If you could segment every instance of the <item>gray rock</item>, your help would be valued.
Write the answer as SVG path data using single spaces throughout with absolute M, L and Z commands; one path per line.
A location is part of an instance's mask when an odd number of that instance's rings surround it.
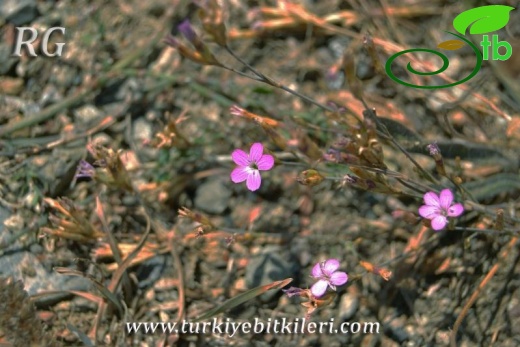
M 5 18 L 5 20 L 15 25 L 16 26 L 20 26 L 29 23 L 35 19 L 38 15 L 37 6 L 36 0 L 3 0 L 0 4 L 0 17 Z
M 204 183 L 199 186 L 196 193 L 195 201 L 194 201 L 196 209 L 198 209 L 204 212 L 214 214 L 221 214 L 228 208 L 229 204 L 229 199 L 231 196 L 231 192 L 223 183 L 218 180 L 212 180 Z
M 77 120 L 83 123 L 87 124 L 101 117 L 101 111 L 93 105 L 89 104 L 90 105 L 85 105 L 75 110 L 74 111 L 75 120 Z
M 133 124 L 133 128 L 134 140 L 138 143 L 143 143 L 143 141 L 149 141 L 151 140 L 153 135 L 152 130 L 152 125 L 147 120 L 143 118 L 138 118 Z
M 0 256 L 0 277 L 12 277 L 16 280 L 22 280 L 24 284 L 24 288 L 30 296 L 45 291 L 51 291 L 80 290 L 85 291 L 90 289 L 91 284 L 86 278 L 76 277 L 59 274 L 55 272 L 49 272 L 45 269 L 36 256 L 28 252 L 22 251 L 11 254 Z
M 270 246 L 264 248 L 261 253 L 253 256 L 247 268 L 245 277 L 247 287 L 252 288 L 288 278 L 295 277 L 299 269 L 299 265 L 295 257 L 284 248 L 279 246 Z M 260 296 L 260 299 L 265 302 L 272 300 L 280 291 L 273 290 L 265 293 Z
M 49 84 L 44 87 L 44 88 L 41 94 L 40 103 L 40 107 L 45 107 L 56 102 L 60 101 L 64 97 L 62 95 L 54 85 Z
M 361 60 L 360 58 L 356 67 L 356 73 L 357 77 L 361 80 L 366 80 L 371 78 L 375 76 L 375 71 L 374 67 L 373 67 L 369 56 L 363 56 Z
M 0 98 L 0 102 L 5 107 L 14 111 L 15 110 L 22 112 L 25 115 L 30 115 L 36 113 L 38 113 L 41 109 L 39 105 L 28 100 L 16 97 L 10 96 L 4 96 Z
M 115 100 L 140 100 L 143 96 L 143 86 L 142 82 L 137 79 L 133 78 L 128 78 L 123 81 L 118 87 L 115 93 Z
M 346 293 L 341 296 L 339 307 L 339 320 L 344 321 L 349 321 L 355 314 L 359 307 L 359 302 L 358 298 L 354 295 L 349 293 Z
M 24 223 L 23 217 L 21 215 L 12 213 L 7 209 L 0 206 L 0 259 L 3 254 L 13 250 L 14 249 L 21 247 L 21 243 L 18 235 L 23 227 Z M 1 268 L 0 273 L 1 275 Z

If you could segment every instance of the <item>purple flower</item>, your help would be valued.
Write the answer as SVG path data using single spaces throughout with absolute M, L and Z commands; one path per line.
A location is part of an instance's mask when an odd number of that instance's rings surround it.
M 426 146 L 431 156 L 441 155 L 440 154 L 440 149 L 437 143 L 433 143 Z
M 270 170 L 274 165 L 274 156 L 267 154 L 263 154 L 263 145 L 260 143 L 255 143 L 251 146 L 249 154 L 240 149 L 234 150 L 231 156 L 233 160 L 238 166 L 231 173 L 231 180 L 235 183 L 239 183 L 246 181 L 247 188 L 252 191 L 259 189 L 261 182 L 261 178 L 259 170 Z
M 197 35 L 193 29 L 189 20 L 187 19 L 186 19 L 177 26 L 177 29 L 183 34 L 186 39 L 192 43 L 199 39 Z
M 443 189 L 439 196 L 433 192 L 427 192 L 424 196 L 424 205 L 419 208 L 419 214 L 424 218 L 431 219 L 431 225 L 434 230 L 440 230 L 444 228 L 448 222 L 448 217 L 459 217 L 464 211 L 464 207 L 461 203 L 452 204 L 453 200 L 453 193 L 448 189 Z
M 346 283 L 348 279 L 348 275 L 344 272 L 336 271 L 339 267 L 340 263 L 337 259 L 329 259 L 327 260 L 316 264 L 313 268 L 311 273 L 314 278 L 319 280 L 311 287 L 312 294 L 317 298 L 318 298 L 324 295 L 328 287 L 335 291 L 337 286 L 342 285 Z
M 304 292 L 304 290 L 300 288 L 291 286 L 290 288 L 286 289 L 282 289 L 283 292 L 289 297 L 295 296 L 296 295 L 301 296 L 302 292 Z
M 81 160 L 77 168 L 77 172 L 75 176 L 77 178 L 91 178 L 93 177 L 95 173 L 95 169 L 91 164 L 84 160 Z

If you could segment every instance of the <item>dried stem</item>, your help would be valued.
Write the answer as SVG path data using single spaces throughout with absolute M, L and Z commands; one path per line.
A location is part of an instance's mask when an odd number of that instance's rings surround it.
M 450 347 L 456 347 L 457 333 L 463 320 L 469 311 L 471 307 L 477 299 L 483 288 L 488 284 L 500 267 L 501 261 L 505 261 L 505 259 L 509 252 L 511 250 L 518 240 L 518 237 L 513 237 L 500 254 L 499 259 L 495 265 L 491 269 L 481 282 L 466 304 L 465 304 L 460 313 L 453 326 L 450 338 Z

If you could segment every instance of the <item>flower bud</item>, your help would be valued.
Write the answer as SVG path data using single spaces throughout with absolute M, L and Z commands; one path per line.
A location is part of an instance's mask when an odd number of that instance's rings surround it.
M 298 182 L 303 185 L 314 186 L 318 185 L 319 184 L 323 181 L 324 177 L 318 171 L 311 169 L 310 170 L 306 170 L 301 173 L 297 179 Z
M 218 0 L 201 0 L 196 4 L 199 6 L 199 10 L 198 15 L 202 23 L 204 29 L 208 34 L 212 36 L 215 42 L 222 47 L 227 47 L 227 36 L 223 12 L 217 1 Z
M 436 169 L 439 175 L 446 176 L 446 173 L 443 161 L 443 158 L 440 149 L 436 143 L 433 143 L 426 146 L 428 150 L 430 155 L 434 158 L 436 166 Z
M 344 54 L 342 63 L 344 72 L 353 96 L 360 100 L 363 98 L 363 89 L 361 81 L 356 77 L 355 64 L 354 57 L 352 56 L 352 52 L 348 51 Z
M 205 230 L 210 229 L 214 229 L 215 227 L 211 221 L 204 215 L 200 213 L 196 212 L 194 212 L 185 207 L 183 207 L 177 211 L 180 217 L 184 217 L 190 219 L 194 222 L 201 224 Z
M 392 275 L 391 271 L 385 268 L 380 268 L 368 262 L 362 261 L 360 261 L 360 264 L 366 271 L 371 272 L 382 277 L 385 281 L 388 281 Z

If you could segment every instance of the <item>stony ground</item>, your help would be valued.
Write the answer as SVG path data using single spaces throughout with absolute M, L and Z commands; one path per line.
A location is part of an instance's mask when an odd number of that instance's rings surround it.
M 208 43 L 194 5 L 186 1 L 5 1 L 0 4 L 0 278 L 0 343 L 17 347 L 12 334 L 29 338 L 27 331 L 8 328 L 8 319 L 23 321 L 22 307 L 33 315 L 23 329 L 43 324 L 48 334 L 32 344 L 128 346 L 447 346 L 456 320 L 487 274 L 495 274 L 481 290 L 458 330 L 458 346 L 518 346 L 520 342 L 520 253 L 518 249 L 520 178 L 520 53 L 520 10 L 512 11 L 510 23 L 499 35 L 513 44 L 513 58 L 504 62 L 485 62 L 478 76 L 461 86 L 430 91 L 409 88 L 391 81 L 377 63 L 408 47 L 432 47 L 447 39 L 453 18 L 468 8 L 460 1 L 304 1 L 290 13 L 283 1 L 224 1 L 229 44 L 237 55 L 280 83 L 325 104 L 330 102 L 346 108 L 346 123 L 314 105 L 281 90 L 214 66 L 203 66 L 185 58 L 162 41 L 169 32 L 180 38 L 176 26 L 187 18 Z M 450 181 L 437 175 L 434 159 L 427 155 L 426 145 L 437 141 L 451 176 L 458 177 L 473 197 L 456 225 L 461 229 L 436 233 L 417 220 L 417 208 L 422 204 L 420 190 L 405 194 L 365 191 L 331 179 L 313 187 L 299 184 L 296 179 L 304 169 L 324 167 L 302 143 L 307 139 L 317 146 L 319 157 L 329 152 L 363 114 L 363 105 L 355 96 L 359 82 L 368 106 L 375 108 L 394 138 L 441 186 L 454 187 Z M 311 286 L 310 269 L 319 260 L 338 258 L 350 278 L 330 304 L 311 314 L 315 321 L 380 322 L 380 334 L 243 334 L 232 338 L 216 334 L 124 334 L 125 321 L 174 321 L 194 318 L 251 288 L 293 277 L 292 286 Z M 261 142 L 285 163 L 264 174 L 262 187 L 256 193 L 230 181 L 231 153 L 235 148 L 247 149 L 252 142 Z M 307 313 L 300 300 L 273 289 L 217 316 L 243 321 L 281 317 L 302 318 Z M 75 177 L 80 160 L 96 161 L 87 147 L 94 143 L 111 148 L 124 165 L 131 187 Z M 66 28 L 66 35 L 52 35 L 49 44 L 66 42 L 62 57 L 12 56 L 17 26 L 31 26 L 42 32 L 57 25 Z M 392 142 L 378 137 L 388 169 L 406 178 L 432 186 Z M 283 135 L 290 148 L 284 151 L 256 122 L 229 114 L 232 104 L 284 123 Z M 475 60 L 469 48 L 446 53 L 452 65 L 446 77 L 456 80 L 470 72 Z M 216 227 L 210 232 L 200 234 L 199 224 L 178 216 L 182 207 L 206 215 Z M 125 259 L 147 233 L 146 242 L 131 264 L 119 265 L 109 245 L 117 244 Z M 207 44 L 223 64 L 245 73 L 245 68 L 217 44 Z M 387 281 L 359 265 L 365 261 L 393 272 Z M 346 63 L 355 63 L 356 82 L 348 84 L 340 70 Z M 30 299 L 20 300 L 21 290 L 5 279 L 21 280 Z M 333 165 L 334 177 L 360 172 Z M 497 221 L 496 211 L 502 208 L 505 218 L 502 229 Z M 112 301 L 127 306 L 126 318 Z M 437 76 L 429 82 L 441 84 L 446 81 Z M 435 58 L 418 56 L 434 65 Z M 400 185 L 390 174 L 391 185 Z M 109 295 L 117 285 L 115 299 Z

